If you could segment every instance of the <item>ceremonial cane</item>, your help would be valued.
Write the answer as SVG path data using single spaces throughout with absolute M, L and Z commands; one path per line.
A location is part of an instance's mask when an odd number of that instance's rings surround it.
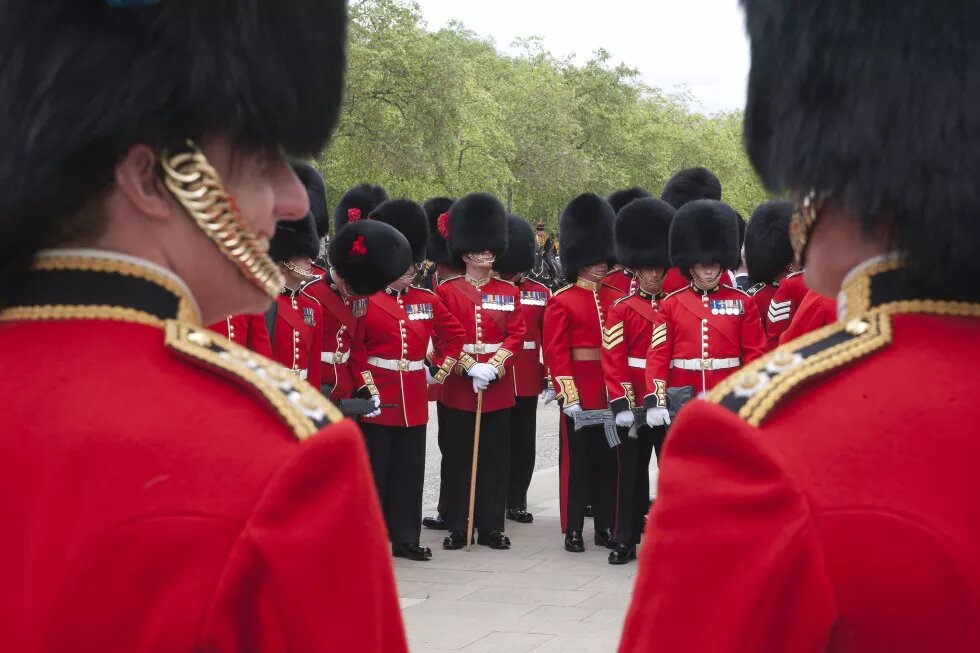
M 469 500 L 466 541 L 466 551 L 470 550 L 474 527 L 475 496 L 478 464 L 478 454 L 480 437 L 482 410 L 483 391 L 481 388 L 477 394 L 477 403 L 474 434 Z

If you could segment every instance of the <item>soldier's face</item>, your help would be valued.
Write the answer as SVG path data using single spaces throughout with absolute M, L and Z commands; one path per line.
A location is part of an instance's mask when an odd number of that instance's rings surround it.
M 660 268 L 647 267 L 635 269 L 635 273 L 638 283 L 643 290 L 652 294 L 656 294 L 660 292 L 665 275 L 665 268 Z
M 243 224 L 259 237 L 260 247 L 267 249 L 278 221 L 303 219 L 309 209 L 309 201 L 305 188 L 296 176 L 282 152 L 275 150 L 248 150 L 235 146 L 229 139 L 222 137 L 204 138 L 201 144 L 202 150 L 217 171 L 226 188 L 234 199 Z M 192 271 L 180 273 L 200 278 L 196 283 L 184 278 L 192 287 L 206 323 L 230 314 L 262 312 L 268 305 L 269 298 L 250 281 L 208 240 L 207 247 L 196 253 L 197 262 L 192 265 Z
M 579 275 L 591 281 L 599 281 L 608 273 L 609 267 L 606 262 L 599 263 L 587 266 L 579 272 Z
M 408 268 L 403 275 L 391 283 L 389 287 L 394 290 L 399 291 L 403 290 L 409 287 L 414 279 L 417 271 L 413 262 Z
M 689 270 L 695 282 L 701 289 L 711 289 L 717 286 L 721 278 L 722 268 L 719 263 L 715 263 L 705 264 L 699 263 Z

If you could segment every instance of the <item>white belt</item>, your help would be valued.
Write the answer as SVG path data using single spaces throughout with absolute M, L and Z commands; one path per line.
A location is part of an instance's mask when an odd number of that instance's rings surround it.
M 419 371 L 425 369 L 425 362 L 421 360 L 417 361 L 411 361 L 404 359 L 385 359 L 373 357 L 367 357 L 366 361 L 369 365 L 380 368 L 395 371 Z
M 480 344 L 464 344 L 462 350 L 464 352 L 468 354 L 491 354 L 496 352 L 501 347 L 503 343 L 486 344 L 482 343 Z
M 646 369 L 646 359 L 642 358 L 628 357 L 628 366 L 632 368 Z
M 672 359 L 669 367 L 687 370 L 698 371 L 703 370 L 707 371 L 734 368 L 741 364 L 740 358 L 709 358 L 705 359 Z
M 347 362 L 350 356 L 350 351 L 338 353 L 332 352 L 321 352 L 321 362 L 328 364 L 343 364 Z
M 524 341 L 523 345 L 523 349 L 526 350 L 536 350 L 538 346 L 536 342 L 534 341 Z
M 294 369 L 290 369 L 289 371 L 294 374 L 298 375 L 301 379 L 306 380 L 308 377 L 308 369 L 302 369 L 298 370 Z

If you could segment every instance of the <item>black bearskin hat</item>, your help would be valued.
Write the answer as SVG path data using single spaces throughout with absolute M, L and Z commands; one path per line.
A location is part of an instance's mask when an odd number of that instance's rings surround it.
M 224 134 L 237 146 L 257 149 L 280 148 L 294 157 L 312 157 L 324 147 L 338 116 L 345 64 L 347 8 L 342 0 L 257 2 L 174 0 L 146 3 L 99 0 L 7 0 L 2 3 L 0 77 L 0 177 L 4 184 L 0 205 L 0 306 L 39 248 L 62 239 L 67 217 L 78 215 L 114 185 L 114 167 L 132 146 L 142 144 L 157 150 L 182 146 L 188 138 L 202 144 L 202 136 Z
M 751 283 L 771 282 L 781 275 L 793 261 L 794 255 L 789 238 L 789 227 L 793 210 L 793 203 L 786 201 L 769 201 L 757 206 L 745 230 L 744 250 L 746 263 Z
M 858 215 L 866 231 L 889 228 L 893 249 L 907 253 L 907 285 L 930 294 L 958 292 L 964 299 L 977 297 L 980 259 L 976 252 L 980 208 L 980 122 L 976 108 L 980 102 L 976 73 L 980 66 L 980 42 L 975 31 L 980 22 L 980 4 L 970 0 L 939 2 L 854 2 L 839 0 L 802 4 L 781 0 L 743 0 L 752 54 L 745 119 L 745 142 L 749 157 L 767 187 L 776 192 L 828 195 Z
M 614 261 L 613 225 L 615 214 L 610 204 L 604 199 L 592 193 L 585 193 L 568 202 L 560 217 L 559 226 L 560 259 L 567 280 L 573 281 L 577 278 L 579 270 L 590 265 Z
M 281 221 L 277 223 L 275 233 L 269 244 L 269 255 L 272 260 L 278 263 L 301 257 L 315 259 L 319 254 L 319 239 L 317 235 L 313 214 L 309 213 L 303 219 L 292 221 Z
M 628 189 L 618 190 L 609 195 L 607 200 L 617 214 L 624 207 L 634 200 L 651 197 L 651 194 L 643 188 L 639 187 L 634 187 Z
M 341 227 L 331 239 L 328 249 L 328 260 L 339 276 L 348 283 L 354 293 L 361 295 L 370 295 L 378 292 L 405 273 L 411 264 L 411 248 L 405 236 L 392 226 L 376 220 L 360 220 Z
M 452 259 L 449 253 L 447 238 L 440 233 L 438 222 L 439 217 L 449 212 L 455 200 L 445 197 L 435 197 L 427 200 L 423 206 L 428 222 L 428 235 L 427 254 L 428 258 L 438 264 L 454 267 Z
M 330 224 L 328 217 L 326 191 L 323 175 L 312 164 L 305 162 L 293 162 L 294 171 L 305 187 L 309 198 L 310 210 L 314 220 L 318 237 L 323 238 L 329 234 Z
M 660 267 L 671 268 L 668 243 L 670 227 L 675 212 L 674 208 L 664 201 L 653 197 L 633 200 L 617 213 L 614 229 L 617 262 L 629 268 Z
M 489 251 L 496 256 L 502 255 L 507 248 L 508 240 L 506 213 L 501 203 L 495 196 L 485 193 L 474 193 L 463 197 L 453 204 L 448 220 L 448 244 L 453 266 L 459 268 L 465 267 L 462 261 L 463 253 Z M 446 233 L 442 225 L 437 225 L 441 233 Z
M 508 246 L 503 255 L 497 257 L 493 268 L 503 275 L 508 276 L 529 271 L 534 267 L 536 248 L 534 232 L 530 224 L 524 218 L 510 213 L 507 217 L 508 235 Z
M 664 187 L 661 198 L 677 209 L 694 200 L 705 199 L 720 201 L 722 193 L 720 181 L 714 173 L 702 167 L 684 169 L 674 174 Z
M 366 219 L 371 212 L 378 206 L 390 198 L 383 187 L 365 183 L 349 189 L 342 197 L 334 209 L 334 230 L 336 231 L 349 222 L 353 222 L 362 219 Z
M 738 269 L 740 262 L 740 254 L 738 240 L 737 214 L 734 209 L 721 202 L 712 200 L 696 200 L 686 204 L 676 211 L 669 233 L 669 247 L 671 263 L 679 269 L 682 274 L 690 278 L 690 269 L 697 263 L 706 264 L 716 262 L 726 269 L 731 270 Z
M 411 248 L 412 260 L 417 264 L 421 263 L 425 258 L 428 233 L 428 223 L 423 208 L 413 201 L 408 199 L 395 199 L 384 202 L 373 210 L 368 218 L 372 220 L 383 222 L 392 226 L 405 236 Z

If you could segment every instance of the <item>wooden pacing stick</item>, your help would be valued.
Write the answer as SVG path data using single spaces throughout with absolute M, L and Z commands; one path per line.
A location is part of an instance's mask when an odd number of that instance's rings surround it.
M 470 551 L 474 528 L 475 497 L 478 465 L 478 454 L 480 437 L 482 410 L 483 390 L 482 389 L 477 392 L 477 403 L 475 423 L 470 488 L 467 526 L 466 541 L 466 550 Z

